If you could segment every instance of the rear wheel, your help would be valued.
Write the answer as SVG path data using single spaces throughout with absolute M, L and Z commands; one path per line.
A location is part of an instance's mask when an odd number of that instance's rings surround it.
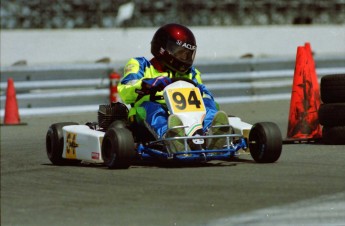
M 134 140 L 131 132 L 127 128 L 115 127 L 110 127 L 105 134 L 102 143 L 102 156 L 104 163 L 108 168 L 113 169 L 127 169 L 131 165 L 131 161 L 134 159 L 135 155 L 134 144 Z
M 46 136 L 46 152 L 49 159 L 54 165 L 73 165 L 78 164 L 81 162 L 78 160 L 72 160 L 63 158 L 62 156 L 64 145 L 64 141 L 62 128 L 65 126 L 72 125 L 78 125 L 78 123 L 70 122 L 63 122 L 61 123 L 56 123 L 51 125 L 48 130 Z
M 277 125 L 271 122 L 262 122 L 254 124 L 250 132 L 249 137 L 249 147 L 251 155 L 256 162 L 261 163 L 272 163 L 278 160 L 281 154 L 282 148 L 282 136 L 280 130 Z
M 110 124 L 109 128 L 126 128 L 126 126 L 127 126 L 125 121 L 121 120 L 116 120 Z

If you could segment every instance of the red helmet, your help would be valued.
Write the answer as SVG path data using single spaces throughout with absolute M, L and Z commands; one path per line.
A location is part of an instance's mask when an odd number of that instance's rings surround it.
M 151 53 L 161 62 L 167 67 L 172 70 L 183 73 L 189 70 L 193 63 L 195 57 L 196 49 L 196 41 L 194 36 L 190 29 L 182 25 L 176 24 L 168 24 L 159 28 L 154 35 L 151 44 Z

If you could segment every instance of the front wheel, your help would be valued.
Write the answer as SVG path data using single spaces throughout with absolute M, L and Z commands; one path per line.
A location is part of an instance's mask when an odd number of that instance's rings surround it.
M 56 123 L 51 125 L 48 130 L 46 136 L 46 152 L 49 159 L 54 165 L 75 165 L 81 163 L 79 162 L 81 161 L 77 160 L 66 159 L 62 157 L 63 150 L 64 146 L 64 141 L 63 132 L 62 128 L 65 126 L 72 125 L 78 125 L 78 123 L 72 122 L 64 122 L 60 123 Z
M 105 134 L 102 143 L 102 149 L 101 147 L 103 161 L 106 166 L 111 169 L 126 169 L 130 167 L 131 162 L 135 156 L 134 144 L 134 140 L 131 132 L 127 128 L 115 127 L 110 127 Z
M 261 163 L 272 163 L 278 160 L 281 154 L 282 150 L 282 136 L 280 130 L 277 125 L 271 122 L 262 122 L 254 124 L 250 132 L 249 137 L 249 147 L 251 155 L 256 162 Z

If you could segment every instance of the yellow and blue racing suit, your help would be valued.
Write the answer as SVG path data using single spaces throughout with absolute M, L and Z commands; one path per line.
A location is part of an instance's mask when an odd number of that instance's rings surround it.
M 164 100 L 150 101 L 150 95 L 141 95 L 139 91 L 142 89 L 142 80 L 155 78 L 161 76 L 167 76 L 171 78 L 173 73 L 169 71 L 162 72 L 155 68 L 152 62 L 143 57 L 136 58 L 133 58 L 129 60 L 124 69 L 124 76 L 118 86 L 119 95 L 125 104 L 130 104 L 132 107 L 129 113 L 129 117 L 130 121 L 136 120 L 137 123 L 145 125 L 157 138 L 161 138 L 167 130 L 167 126 L 168 112 Z M 199 71 L 192 66 L 191 69 L 185 74 L 175 73 L 173 77 L 176 78 L 187 78 L 193 80 L 197 85 L 203 95 L 203 99 L 206 109 L 206 114 L 203 127 L 203 132 L 206 132 L 210 125 L 215 114 L 218 110 L 218 106 L 215 101 L 210 91 L 202 83 Z M 155 96 L 162 96 L 162 92 L 157 92 Z

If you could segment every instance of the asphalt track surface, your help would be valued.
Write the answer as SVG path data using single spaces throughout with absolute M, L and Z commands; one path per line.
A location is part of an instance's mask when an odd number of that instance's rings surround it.
M 28 125 L 20 126 L 1 126 L 1 225 L 135 225 L 293 225 L 345 225 L 345 146 L 334 146 L 318 144 L 296 144 L 284 145 L 281 158 L 274 164 L 255 164 L 249 155 L 242 155 L 239 161 L 227 162 L 218 161 L 192 166 L 170 166 L 145 164 L 133 166 L 127 170 L 109 170 L 101 166 L 88 165 L 74 166 L 52 166 L 45 153 L 45 136 L 48 126 L 54 122 L 71 121 L 82 123 L 98 120 L 96 112 L 79 115 L 63 115 L 35 116 L 21 119 Z M 277 123 L 285 137 L 288 119 L 289 101 L 251 103 L 223 105 L 222 109 L 252 124 L 261 121 L 271 121 Z

